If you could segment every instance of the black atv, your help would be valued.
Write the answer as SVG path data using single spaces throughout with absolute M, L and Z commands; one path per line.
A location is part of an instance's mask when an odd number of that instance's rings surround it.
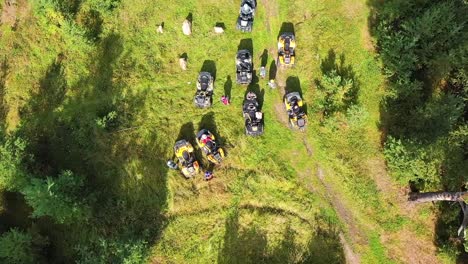
M 248 92 L 245 99 L 243 103 L 243 114 L 245 121 L 245 131 L 246 135 L 254 136 L 258 136 L 264 134 L 264 126 L 263 113 L 259 110 L 259 106 L 256 94 L 252 92 Z
M 256 0 L 242 0 L 240 10 L 240 12 L 237 23 L 237 29 L 241 30 L 243 32 L 251 32 L 252 30 L 255 12 L 256 4 Z
M 199 75 L 197 82 L 197 90 L 194 99 L 194 105 L 200 108 L 206 108 L 211 106 L 212 104 L 212 98 L 214 87 L 214 82 L 213 78 L 210 73 L 206 72 L 201 72 Z
M 237 83 L 242 84 L 250 84 L 252 80 L 253 73 L 253 69 L 252 58 L 250 52 L 247 50 L 241 50 L 237 52 L 236 63 L 236 77 Z

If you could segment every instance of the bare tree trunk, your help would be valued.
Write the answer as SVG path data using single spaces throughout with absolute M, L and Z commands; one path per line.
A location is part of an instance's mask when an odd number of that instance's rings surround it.
M 468 207 L 466 203 L 465 204 L 465 199 L 468 199 L 468 192 L 430 192 L 426 193 L 410 193 L 408 200 L 415 203 L 433 202 L 438 201 L 451 201 L 459 203 L 463 212 L 463 220 L 458 230 L 458 234 L 459 238 L 464 239 L 466 229 L 468 225 Z
M 464 198 L 468 198 L 468 192 L 429 192 L 427 193 L 410 193 L 409 198 L 408 200 L 412 202 L 419 203 L 427 202 L 440 201 L 448 201 L 463 202 Z

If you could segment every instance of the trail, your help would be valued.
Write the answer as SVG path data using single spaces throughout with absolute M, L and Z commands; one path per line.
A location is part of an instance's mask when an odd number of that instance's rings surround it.
M 324 171 L 319 167 L 317 172 L 317 176 L 327 193 L 327 198 L 335 209 L 341 222 L 347 227 L 352 243 L 348 242 L 344 232 L 339 232 L 339 238 L 342 245 L 346 261 L 349 264 L 356 264 L 360 263 L 360 256 L 353 251 L 352 244 L 361 244 L 365 243 L 363 232 L 358 226 L 351 213 L 342 203 L 338 196 L 328 184 L 324 180 Z M 286 85 L 287 73 L 287 69 L 278 68 L 276 74 L 276 80 L 278 92 L 281 100 L 274 105 L 274 111 L 277 119 L 288 128 L 289 125 L 289 121 L 285 111 L 282 99 L 287 89 Z M 315 192 L 313 185 L 308 177 L 312 177 L 310 169 L 305 172 L 298 172 L 299 176 L 306 185 L 307 189 L 312 192 Z M 306 134 L 302 134 L 297 138 L 301 140 L 307 152 L 307 156 L 312 156 L 314 152 L 312 146 L 308 141 Z M 268 48 L 270 56 L 276 59 L 276 47 Z M 275 14 L 274 9 L 270 4 L 266 8 L 268 16 Z M 269 0 L 262 0 L 262 3 L 267 6 Z M 267 29 L 270 29 L 268 17 L 265 23 L 268 23 Z

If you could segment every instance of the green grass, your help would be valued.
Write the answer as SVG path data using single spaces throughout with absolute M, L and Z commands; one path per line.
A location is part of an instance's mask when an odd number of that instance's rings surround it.
M 47 134 L 55 134 L 56 121 L 75 124 L 72 129 L 84 129 L 113 111 L 117 113 L 116 129 L 112 125 L 87 143 L 95 145 L 85 158 L 93 160 L 91 170 L 111 169 L 94 180 L 98 184 L 112 183 L 110 188 L 133 208 L 147 208 L 149 218 L 161 212 L 166 220 L 161 232 L 151 244 L 151 261 L 162 263 L 344 263 L 344 256 L 338 237 L 339 231 L 344 231 L 354 250 L 363 256 L 363 263 L 389 263 L 389 248 L 403 246 L 383 244 L 376 232 L 398 232 L 409 220 L 400 215 L 399 209 L 387 206 L 388 202 L 378 190 L 364 161 L 380 153 L 379 104 L 384 92 L 384 78 L 372 51 L 365 48 L 365 37 L 362 32 L 366 29 L 368 10 L 364 0 L 342 1 L 296 0 L 259 1 L 253 32 L 249 34 L 234 30 L 240 1 L 175 1 L 123 0 L 115 10 L 102 13 L 102 32 L 97 40 L 87 40 L 79 24 L 68 21 L 54 9 L 35 10 L 36 16 L 27 18 L 35 23 L 21 24 L 16 32 L 1 25 L 2 32 L 0 56 L 7 59 L 9 67 L 4 97 L 8 110 L 5 125 L 12 131 L 25 129 L 22 122 L 35 118 L 38 126 L 26 129 L 34 142 L 35 128 L 40 127 Z M 280 77 L 296 76 L 309 110 L 309 126 L 305 134 L 292 131 L 284 124 L 276 106 L 282 103 L 281 89 L 269 90 L 265 80 L 260 80 L 255 88 L 264 93 L 263 111 L 266 117 L 266 133 L 263 137 L 249 138 L 244 135 L 241 107 L 246 88 L 235 84 L 235 54 L 242 39 L 252 39 L 254 64 L 257 69 L 264 49 L 273 51 L 282 22 L 294 22 L 298 46 L 297 67 L 279 72 Z M 349 127 L 340 120 L 330 125 L 321 125 L 321 114 L 312 111 L 316 93 L 315 81 L 321 79 L 321 63 L 329 58 L 330 50 L 356 73 L 360 88 L 358 100 L 369 116 L 360 127 Z M 223 164 L 214 169 L 215 179 L 205 183 L 200 177 L 187 181 L 176 171 L 165 171 L 164 162 L 173 156 L 172 144 L 181 137 L 192 138 L 202 124 L 215 131 L 221 139 L 228 154 Z M 214 61 L 216 73 L 214 106 L 206 110 L 195 109 L 192 104 L 196 78 L 206 60 Z M 318 165 L 327 171 L 326 180 L 351 212 L 366 242 L 355 245 L 349 232 L 329 201 L 327 190 L 316 176 Z M 58 164 L 55 169 L 75 169 L 84 174 L 89 169 L 80 167 L 81 154 L 67 157 L 67 146 L 81 146 L 65 139 L 62 146 L 52 147 L 50 160 Z M 232 79 L 231 106 L 225 106 L 218 102 L 228 78 Z M 184 36 L 181 31 L 181 23 L 190 12 L 193 16 L 193 36 Z M 178 59 L 183 52 L 188 54 L 188 71 L 179 70 Z M 226 34 L 215 35 L 212 28 L 218 21 L 226 24 Z M 84 1 L 80 13 L 95 7 L 94 1 Z M 163 21 L 165 25 L 163 34 L 156 34 L 156 28 Z M 267 66 L 276 58 L 270 51 Z M 56 91 L 57 83 L 63 83 L 63 91 Z M 40 109 L 41 101 L 48 109 Z M 401 256 L 391 256 L 399 261 Z

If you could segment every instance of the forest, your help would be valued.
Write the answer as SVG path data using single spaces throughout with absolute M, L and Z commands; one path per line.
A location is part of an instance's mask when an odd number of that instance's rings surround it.
M 468 263 L 468 235 L 462 227 L 467 225 L 468 167 L 468 4 L 467 0 L 258 0 L 252 33 L 235 29 L 241 0 L 168 1 L 128 0 L 0 0 L 0 263 L 393 263 Z M 182 138 L 196 145 L 196 133 L 203 128 L 213 132 L 226 154 L 221 164 L 212 165 L 197 148 L 194 152 L 202 171 L 193 179 L 185 179 L 180 171 L 169 169 L 165 162 L 174 158 L 174 143 Z M 265 117 L 265 133 L 255 138 L 245 135 L 241 104 L 249 91 L 255 93 Z M 303 132 L 290 129 L 282 97 L 288 92 L 298 92 L 304 100 L 308 126 Z M 198 109 L 192 104 L 199 72 L 210 72 L 214 79 L 214 103 L 209 109 Z M 283 69 L 276 64 L 278 36 L 291 31 L 297 39 L 296 66 Z M 249 50 L 253 57 L 254 77 L 249 85 L 236 84 L 236 51 Z M 181 32 L 184 20 L 190 21 L 194 31 L 188 36 Z M 205 182 L 202 172 L 212 170 L 214 178 Z M 232 103 L 224 106 L 217 98 L 227 95 Z M 269 71 L 265 79 L 258 75 L 261 66 Z M 179 67 L 181 57 L 187 62 L 187 69 Z M 212 31 L 214 26 L 224 28 L 221 34 Z M 267 86 L 272 78 L 278 87 Z

